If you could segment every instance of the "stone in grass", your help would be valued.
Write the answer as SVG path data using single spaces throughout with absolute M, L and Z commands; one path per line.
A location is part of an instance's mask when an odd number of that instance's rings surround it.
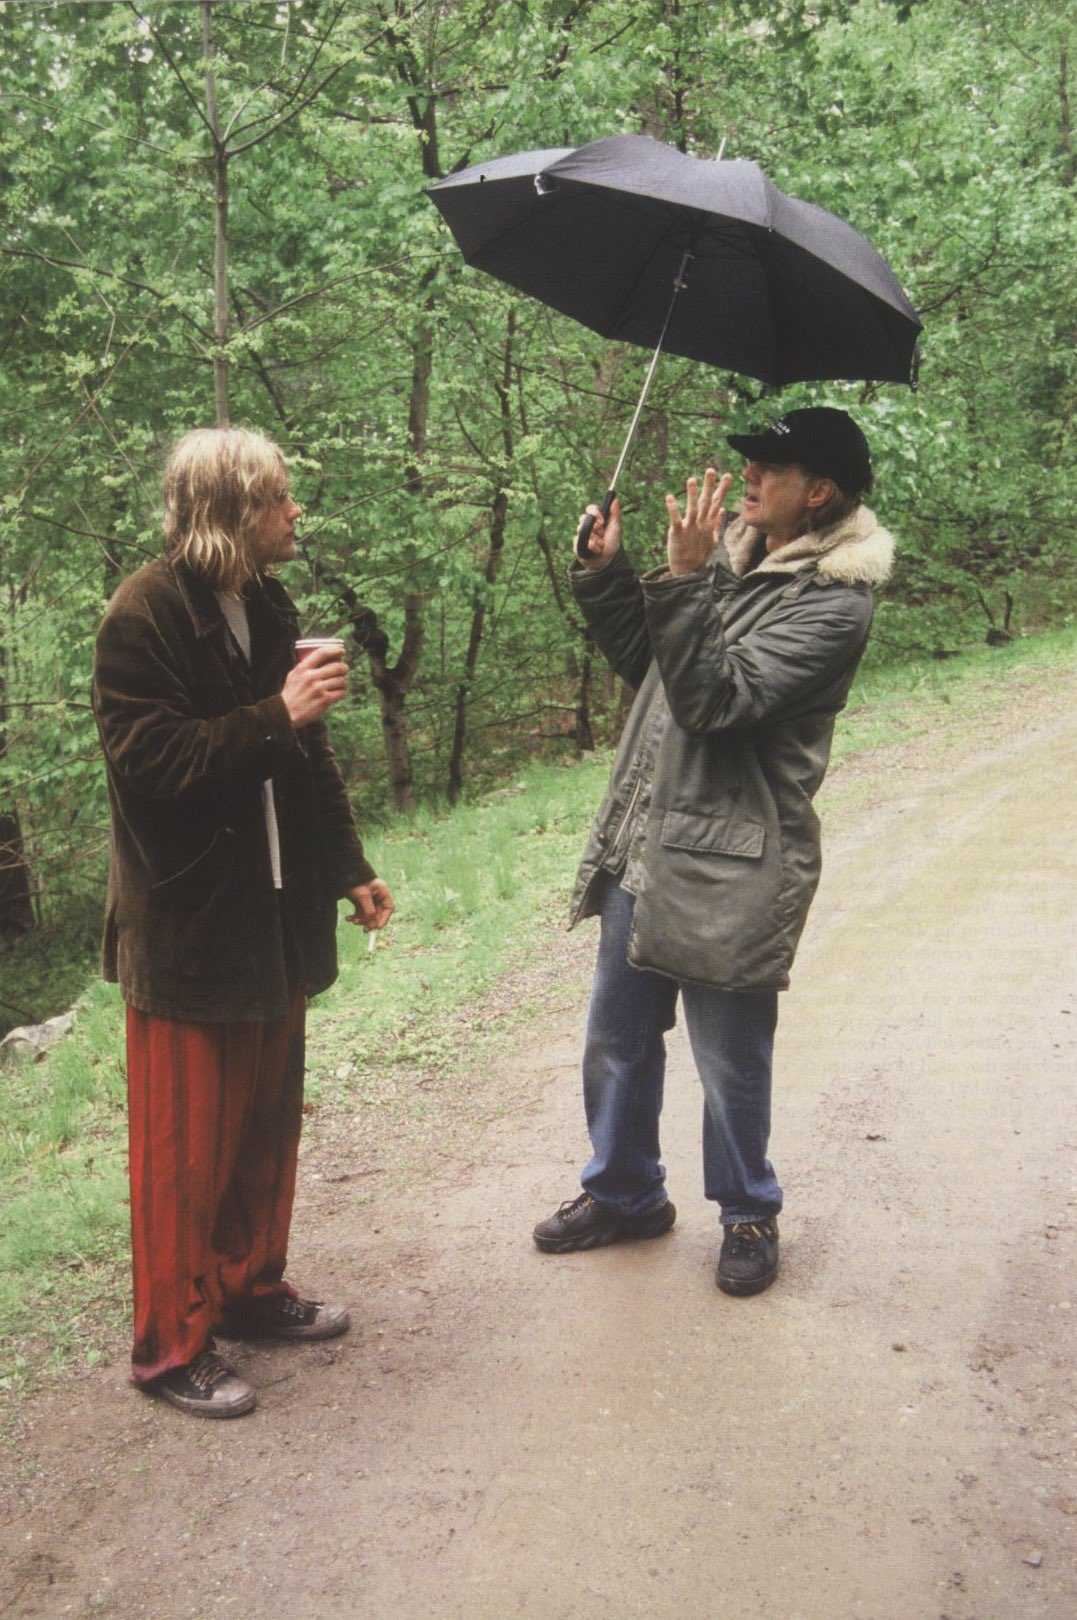
M 68 1012 L 36 1025 L 20 1026 L 10 1031 L 0 1042 L 0 1063 L 9 1063 L 25 1057 L 36 1059 L 42 1056 L 48 1048 L 55 1044 L 69 1032 L 74 1022 L 74 1012 Z

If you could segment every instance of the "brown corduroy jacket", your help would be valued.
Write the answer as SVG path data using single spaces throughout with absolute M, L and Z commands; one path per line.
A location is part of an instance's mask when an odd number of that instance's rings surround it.
M 336 976 L 337 900 L 374 876 L 355 830 L 343 782 L 321 722 L 295 730 L 279 693 L 294 658 L 296 611 L 284 588 L 272 577 L 253 580 L 246 591 L 252 645 L 249 665 L 227 627 L 213 591 L 183 564 L 161 559 L 142 568 L 121 586 L 106 611 L 96 642 L 92 700 L 106 760 L 112 827 L 102 970 L 133 1007 L 157 1016 L 194 1021 L 257 1021 L 279 1016 L 288 1008 L 289 966 L 309 996 L 327 987 Z M 273 888 L 261 786 L 273 779 L 281 846 L 283 890 Z

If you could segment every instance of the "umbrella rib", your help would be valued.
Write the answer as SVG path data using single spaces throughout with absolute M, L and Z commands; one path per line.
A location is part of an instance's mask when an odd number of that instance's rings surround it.
M 606 324 L 608 329 L 606 335 L 611 338 L 617 338 L 617 329 L 632 299 L 659 251 L 668 240 L 668 235 L 663 234 L 654 243 L 645 263 L 634 277 L 619 305 L 615 316 Z M 674 299 L 681 286 L 687 265 L 693 255 L 700 228 L 701 219 L 697 213 L 694 221 L 688 245 L 680 267 L 674 278 Z M 665 337 L 673 307 L 671 303 L 664 322 L 658 342 L 660 347 Z

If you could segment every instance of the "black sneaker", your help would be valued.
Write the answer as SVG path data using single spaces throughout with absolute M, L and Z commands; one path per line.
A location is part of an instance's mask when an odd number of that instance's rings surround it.
M 726 1293 L 741 1296 L 762 1292 L 773 1282 L 778 1270 L 778 1227 L 775 1219 L 754 1223 L 739 1223 L 725 1226 L 716 1272 L 717 1286 Z
M 350 1326 L 349 1314 L 346 1308 L 286 1295 L 277 1295 L 253 1305 L 243 1312 L 230 1315 L 220 1331 L 226 1336 L 246 1339 L 323 1340 L 343 1334 Z
M 170 1371 L 147 1387 L 149 1393 L 156 1395 L 188 1414 L 213 1418 L 232 1418 L 249 1412 L 256 1404 L 255 1391 L 236 1374 L 233 1368 L 218 1354 L 212 1342 L 188 1364 Z
M 555 1213 L 534 1228 L 533 1237 L 538 1249 L 550 1253 L 564 1253 L 595 1248 L 623 1241 L 658 1237 L 668 1231 L 675 1222 L 676 1210 L 668 1199 L 654 1210 L 638 1216 L 627 1216 L 599 1203 L 587 1192 L 582 1192 L 576 1199 L 563 1203 Z

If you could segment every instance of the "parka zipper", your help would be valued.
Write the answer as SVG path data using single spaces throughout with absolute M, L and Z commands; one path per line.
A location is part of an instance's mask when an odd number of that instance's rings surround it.
M 609 846 L 609 852 L 611 857 L 618 854 L 622 836 L 631 819 L 643 785 L 643 778 L 641 772 L 637 777 L 627 805 L 618 824 L 615 834 Z

